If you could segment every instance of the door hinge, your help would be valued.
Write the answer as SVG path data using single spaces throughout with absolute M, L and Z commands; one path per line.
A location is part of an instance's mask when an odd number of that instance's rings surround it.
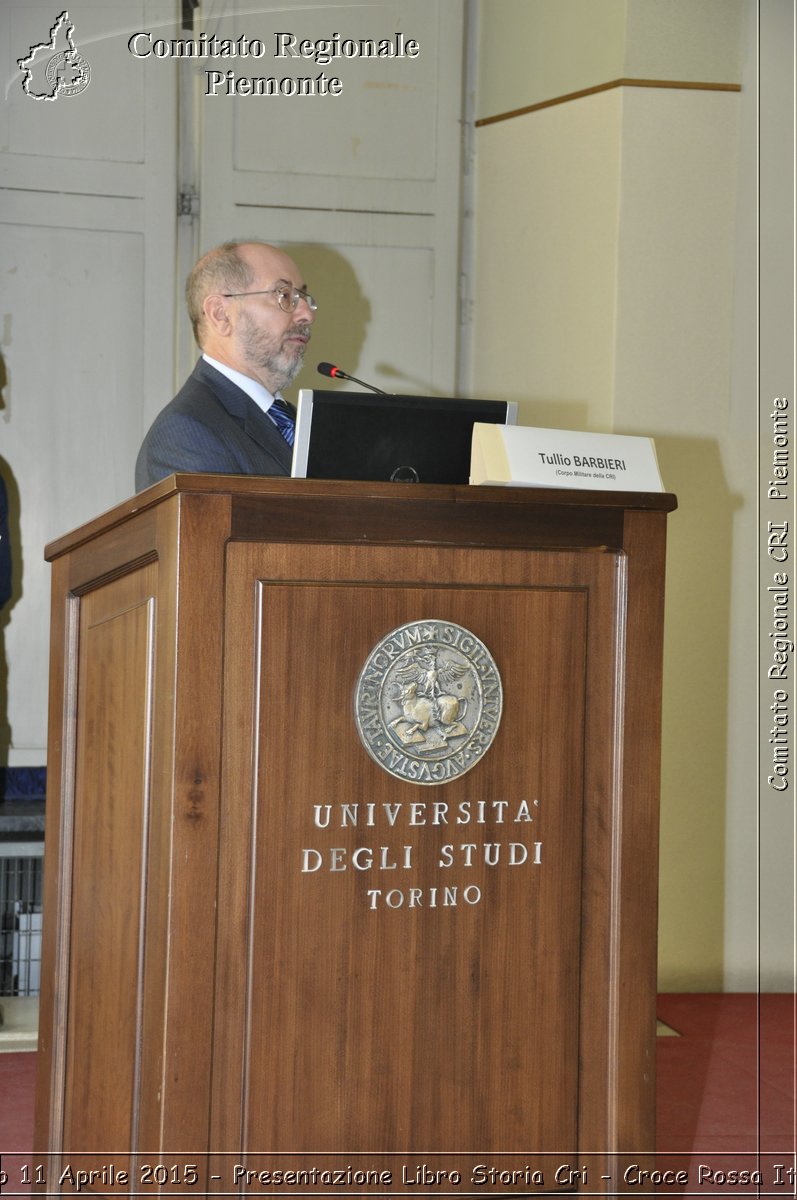
M 199 215 L 199 193 L 197 189 L 193 187 L 189 187 L 179 192 L 177 200 L 177 215 L 195 217 Z

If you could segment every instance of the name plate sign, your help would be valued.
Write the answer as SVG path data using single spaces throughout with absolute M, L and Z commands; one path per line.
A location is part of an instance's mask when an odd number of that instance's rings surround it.
M 635 492 L 664 492 L 652 438 L 625 435 L 593 433 L 475 423 L 473 429 L 470 484 L 574 488 Z

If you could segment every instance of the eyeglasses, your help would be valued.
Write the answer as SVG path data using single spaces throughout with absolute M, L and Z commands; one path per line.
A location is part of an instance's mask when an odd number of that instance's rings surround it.
M 225 298 L 235 298 L 267 294 L 275 294 L 280 308 L 286 313 L 295 311 L 301 299 L 304 299 L 311 311 L 315 312 L 317 308 L 317 303 L 313 296 L 307 291 L 286 284 L 277 286 L 267 290 L 244 293 L 227 293 L 223 294 Z

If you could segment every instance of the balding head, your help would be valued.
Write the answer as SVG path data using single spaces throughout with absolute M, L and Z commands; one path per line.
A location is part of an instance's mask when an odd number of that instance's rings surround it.
M 186 304 L 197 344 L 203 349 L 203 335 L 206 324 L 203 305 L 207 297 L 215 293 L 244 292 L 250 287 L 252 280 L 252 271 L 240 253 L 243 243 L 229 241 L 211 250 L 199 259 L 190 273 L 186 282 Z
M 314 315 L 303 292 L 304 285 L 298 266 L 285 252 L 276 247 L 261 242 L 228 242 L 208 252 L 199 260 L 189 276 L 186 286 L 186 300 L 195 336 L 200 348 L 211 357 L 261 382 L 272 394 L 291 383 L 301 366 Z M 278 289 L 285 286 L 302 292 L 294 309 L 287 311 L 280 306 Z

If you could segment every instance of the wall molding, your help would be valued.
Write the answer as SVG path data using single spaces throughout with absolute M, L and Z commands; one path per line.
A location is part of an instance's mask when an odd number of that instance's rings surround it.
M 482 118 L 475 120 L 475 127 L 482 127 L 532 113 L 549 107 L 566 103 L 620 87 L 632 87 L 737 92 L 741 91 L 741 84 L 708 82 L 663 80 L 628 78 L 624 77 L 577 91 L 552 98 L 503 113 Z

